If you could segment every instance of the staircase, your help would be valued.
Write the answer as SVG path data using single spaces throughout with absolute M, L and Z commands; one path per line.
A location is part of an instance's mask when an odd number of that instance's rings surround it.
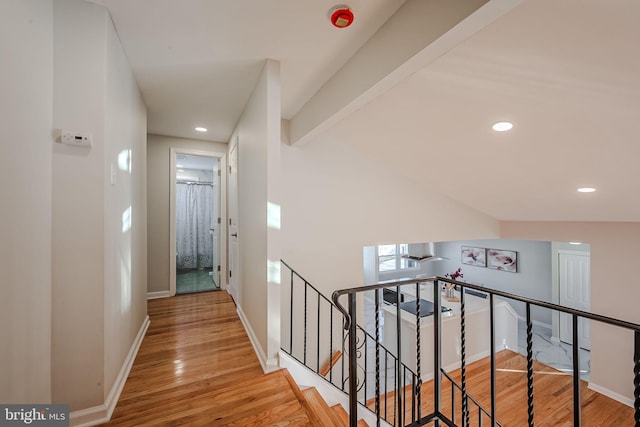
M 313 387 L 301 390 L 295 381 L 287 370 L 285 369 L 279 371 L 285 377 L 297 399 L 300 405 L 304 410 L 311 425 L 319 427 L 345 427 L 349 425 L 349 416 L 345 409 L 339 404 L 329 407 L 317 390 Z M 358 420 L 358 427 L 368 427 L 368 424 L 363 420 Z
M 314 388 L 300 393 L 300 402 L 316 425 L 365 425 L 358 419 L 360 410 L 375 416 L 375 424 L 387 423 L 399 427 L 445 424 L 449 426 L 482 426 L 484 422 L 493 427 L 503 426 L 496 416 L 498 411 L 505 425 L 526 425 L 534 427 L 534 422 L 561 410 L 566 416 L 561 425 L 582 426 L 582 414 L 596 420 L 601 409 L 593 413 L 593 407 L 607 407 L 612 405 L 590 405 L 593 401 L 580 378 L 578 321 L 582 318 L 633 332 L 633 377 L 634 393 L 633 416 L 624 415 L 625 424 L 640 427 L 640 324 L 598 315 L 442 277 L 401 280 L 334 291 L 331 301 L 282 260 L 282 265 L 290 272 L 289 286 L 283 286 L 283 301 L 288 301 L 289 310 L 283 318 L 283 329 L 281 350 L 322 379 L 349 396 L 348 414 L 342 407 L 328 408 Z M 570 382 L 561 388 L 569 396 L 562 403 L 556 398 L 545 399 L 551 387 L 543 385 L 539 378 L 540 367 L 533 360 L 532 308 L 546 309 L 569 315 L 573 321 L 572 375 L 566 377 Z M 482 292 L 487 295 L 489 357 L 483 362 L 487 365 L 477 372 L 467 362 L 466 349 L 467 323 L 465 293 Z M 494 297 L 522 303 L 526 309 L 526 356 L 504 350 L 500 354 L 496 339 L 496 318 Z M 459 293 L 459 313 L 455 317 L 459 323 L 459 370 L 453 376 L 443 368 L 441 284 L 447 284 Z M 391 333 L 395 341 L 395 352 L 384 346 L 381 334 L 382 291 L 391 287 L 399 296 L 404 286 L 415 291 L 413 316 L 402 313 L 400 305 L 395 306 L 396 331 Z M 372 309 L 375 325 L 369 325 L 370 333 L 356 323 L 358 308 L 356 294 L 372 292 L 374 301 Z M 425 328 L 432 331 L 424 349 L 433 356 L 426 369 L 432 369 L 433 380 L 423 383 L 422 364 L 422 337 L 423 308 L 429 309 L 433 308 Z M 525 397 L 505 406 L 511 410 L 497 409 L 498 396 L 503 404 L 515 393 L 504 394 L 504 384 L 499 384 L 505 372 L 511 381 L 514 373 L 520 375 L 517 390 Z M 487 384 L 480 400 L 470 394 L 469 384 L 483 377 Z M 497 362 L 507 356 L 517 355 L 518 369 L 497 369 Z M 431 301 L 421 299 L 420 290 L 424 282 L 431 282 Z M 414 332 L 405 333 L 401 328 L 403 323 L 413 327 Z M 406 340 L 416 347 L 402 349 Z M 516 420 L 514 424 L 504 421 L 513 416 Z M 558 374 L 545 372 L 549 378 Z M 405 355 L 405 350 L 409 350 L 410 358 Z M 535 406 L 534 389 L 538 402 Z M 534 388 L 534 371 L 537 375 Z

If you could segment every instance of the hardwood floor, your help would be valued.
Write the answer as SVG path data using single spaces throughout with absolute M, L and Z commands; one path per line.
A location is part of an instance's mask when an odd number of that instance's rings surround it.
M 538 362 L 534 362 L 534 422 L 537 427 L 558 427 L 573 426 L 573 378 Z M 498 353 L 496 359 L 497 404 L 496 419 L 505 427 L 519 427 L 527 425 L 527 397 L 526 358 L 520 354 L 507 350 Z M 587 382 L 581 381 L 582 426 L 634 426 L 633 409 L 589 389 Z M 490 360 L 486 358 L 467 366 L 467 391 L 487 409 L 491 410 L 490 397 Z M 433 410 L 433 381 L 423 383 L 422 394 L 422 416 L 430 414 Z M 451 419 L 452 415 L 451 383 L 444 377 L 442 384 L 443 394 L 441 398 L 443 414 Z M 461 403 L 460 392 L 456 389 L 455 406 L 455 422 L 461 425 Z M 470 426 L 480 425 L 477 407 L 470 402 Z M 394 412 L 394 394 L 388 394 L 387 412 L 392 421 Z M 408 420 L 411 416 L 410 406 L 411 398 L 411 391 L 409 387 L 405 392 L 405 401 L 409 403 L 405 413 Z M 460 384 L 460 369 L 449 374 Z M 490 417 L 483 416 L 482 425 L 490 425 Z M 367 406 L 374 408 L 374 402 L 370 400 Z
M 149 301 L 148 307 L 151 323 L 110 422 L 105 426 L 264 426 L 268 425 L 289 426 L 301 426 L 312 425 L 307 414 L 290 385 L 283 370 L 264 375 L 236 312 L 235 304 L 226 292 L 210 292 Z
M 264 375 L 238 316 L 232 298 L 225 292 L 209 292 L 148 301 L 148 310 L 151 322 L 111 420 L 106 426 L 285 426 L 344 425 L 344 411 L 334 406 L 328 416 L 309 406 L 318 398 L 312 391 L 301 392 L 285 370 Z M 535 426 L 572 426 L 571 378 L 541 364 L 535 363 Z M 526 425 L 526 360 L 517 353 L 502 351 L 497 356 L 498 405 L 497 418 L 506 427 Z M 583 426 L 633 426 L 632 409 L 587 389 L 583 382 L 582 392 Z M 490 381 L 487 358 L 468 366 L 467 373 L 469 392 L 489 410 Z M 433 406 L 430 381 L 423 386 L 423 415 L 430 413 Z M 443 414 L 451 414 L 450 384 L 443 380 Z M 456 393 L 456 420 L 460 425 L 460 394 Z M 478 413 L 472 404 L 471 426 L 478 426 Z M 389 396 L 388 414 L 393 414 L 393 398 Z M 451 374 L 459 381 L 459 371 Z M 410 402 L 410 391 L 406 391 L 406 399 Z M 485 417 L 483 425 L 490 425 Z

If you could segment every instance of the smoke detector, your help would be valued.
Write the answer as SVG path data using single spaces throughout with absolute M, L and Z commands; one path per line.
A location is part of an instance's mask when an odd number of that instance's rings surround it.
M 338 28 L 345 28 L 349 26 L 353 23 L 354 18 L 354 14 L 348 6 L 344 5 L 340 5 L 333 8 L 330 12 L 330 18 L 332 25 Z

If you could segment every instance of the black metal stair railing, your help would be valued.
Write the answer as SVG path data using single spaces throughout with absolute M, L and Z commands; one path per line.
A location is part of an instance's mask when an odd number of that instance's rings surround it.
M 420 371 L 421 346 L 420 315 L 420 283 L 429 282 L 433 283 L 433 397 L 433 408 L 430 414 L 422 417 L 420 403 L 412 413 L 411 422 L 403 424 L 402 397 L 399 393 L 397 400 L 399 425 L 421 426 L 431 423 L 438 427 L 442 424 L 455 427 L 455 401 L 453 401 L 451 418 L 444 414 L 442 407 L 442 382 L 443 376 L 453 383 L 453 379 L 442 369 L 442 352 L 441 335 L 442 329 L 441 296 L 440 285 L 448 283 L 460 289 L 460 325 L 461 349 L 460 360 L 461 384 L 457 386 L 461 393 L 462 415 L 461 426 L 466 427 L 471 426 L 469 403 L 470 401 L 478 407 L 479 418 L 478 425 L 482 425 L 483 414 L 491 418 L 491 427 L 501 424 L 496 420 L 496 364 L 494 296 L 524 303 L 526 308 L 527 410 L 527 426 L 533 427 L 535 422 L 534 399 L 533 343 L 531 307 L 541 307 L 570 315 L 572 319 L 573 335 L 573 426 L 581 426 L 580 361 L 579 325 L 578 320 L 582 318 L 633 331 L 634 339 L 633 348 L 634 422 L 635 427 L 640 427 L 640 325 L 609 317 L 590 313 L 515 295 L 441 277 L 432 277 L 423 279 L 402 280 L 335 291 L 332 296 L 333 301 L 345 318 L 345 329 L 349 331 L 349 369 L 350 427 L 356 427 L 358 414 L 357 395 L 358 385 L 353 376 L 357 368 L 355 332 L 358 330 L 354 320 L 357 312 L 356 295 L 360 293 L 374 291 L 376 295 L 376 314 L 379 310 L 379 301 L 378 294 L 381 289 L 395 288 L 399 297 L 402 286 L 416 286 L 416 334 L 415 338 L 417 358 L 416 377 L 413 395 L 420 399 L 422 386 Z M 465 294 L 467 289 L 479 291 L 489 295 L 490 335 L 490 408 L 486 409 L 468 395 L 466 380 L 465 330 L 466 326 Z M 402 345 L 403 335 L 400 329 L 401 320 L 400 304 L 397 304 L 396 320 L 397 330 L 397 360 L 402 361 Z M 347 296 L 347 307 L 339 301 L 342 296 Z M 376 408 L 376 414 L 380 419 L 380 412 Z M 456 398 L 452 390 L 452 399 Z M 398 376 L 402 373 L 398 369 Z
M 288 329 L 282 329 L 287 336 L 282 336 L 282 350 L 296 360 L 345 393 L 350 382 L 355 381 L 356 406 L 359 404 L 373 412 L 381 415 L 381 419 L 395 426 L 402 426 L 402 414 L 407 408 L 407 403 L 402 400 L 403 395 L 396 390 L 414 389 L 417 375 L 404 364 L 398 362 L 398 358 L 381 343 L 380 330 L 380 317 L 376 316 L 375 337 L 360 326 L 354 323 L 355 331 L 346 331 L 343 327 L 343 318 L 337 307 L 325 296 L 285 262 L 281 261 L 283 266 L 289 271 L 289 280 L 288 293 L 285 297 L 288 303 Z M 348 367 L 345 363 L 345 356 L 350 356 L 349 349 L 353 349 L 354 358 L 348 357 L 355 365 Z M 336 348 L 340 348 L 341 357 L 335 358 Z M 328 363 L 323 366 L 320 361 L 325 359 Z M 298 344 L 294 337 L 303 338 Z M 371 367 L 372 359 L 375 359 L 375 366 Z M 392 371 L 395 375 L 387 375 Z
M 343 328 L 343 317 L 339 308 L 285 262 L 281 262 L 289 273 L 289 286 L 283 286 L 284 298 L 289 311 L 283 318 L 290 328 L 283 328 L 282 350 L 296 360 L 345 393 L 351 390 L 350 412 L 357 415 L 359 405 L 376 414 L 377 426 L 383 421 L 394 426 L 416 425 L 422 417 L 422 403 L 421 356 L 418 351 L 416 371 L 402 363 L 402 349 L 400 341 L 396 341 L 397 348 L 393 351 L 383 344 L 381 322 L 382 302 L 380 289 L 374 292 L 375 321 L 373 335 L 355 322 L 349 324 L 349 330 Z M 470 401 L 477 409 L 477 413 L 488 413 L 472 396 L 466 395 L 466 406 Z M 449 378 L 453 388 L 463 390 L 461 385 Z M 416 316 L 416 327 L 420 328 L 420 317 Z M 400 336 L 398 322 L 395 336 Z M 417 290 L 418 297 L 421 293 L 418 285 Z M 342 355 L 336 358 L 336 350 Z M 401 308 L 396 305 L 397 315 Z M 348 365 L 344 360 L 348 356 Z M 327 359 L 325 365 L 320 362 Z

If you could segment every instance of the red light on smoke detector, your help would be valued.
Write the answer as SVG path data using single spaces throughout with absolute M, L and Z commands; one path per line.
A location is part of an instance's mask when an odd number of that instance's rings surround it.
M 333 10 L 330 17 L 332 23 L 335 27 L 340 28 L 345 28 L 349 26 L 353 23 L 354 18 L 354 14 L 348 7 L 344 6 L 340 6 Z

